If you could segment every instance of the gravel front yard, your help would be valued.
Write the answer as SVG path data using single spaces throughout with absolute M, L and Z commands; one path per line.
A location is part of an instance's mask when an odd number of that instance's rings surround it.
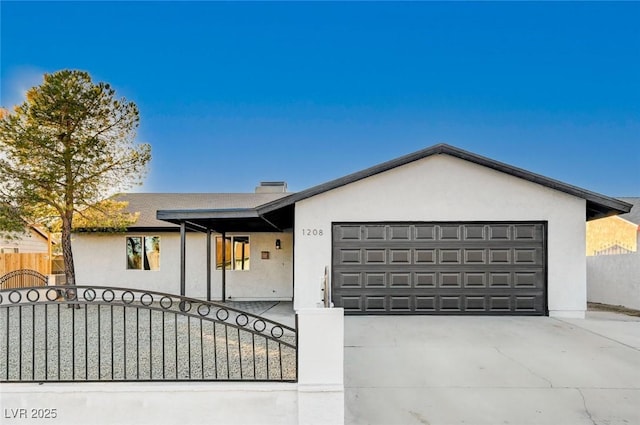
M 3 305 L 0 309 L 0 380 L 10 381 L 85 380 L 296 380 L 296 349 L 247 330 L 261 329 L 262 325 L 249 318 L 249 324 L 241 329 L 211 320 L 211 315 L 204 317 L 188 317 L 174 310 L 164 310 L 158 306 L 150 305 L 164 311 L 157 311 L 139 307 L 140 303 L 127 306 L 96 304 L 80 304 L 81 308 L 70 308 L 62 302 L 33 305 Z M 285 332 L 280 341 L 295 345 L 295 336 Z

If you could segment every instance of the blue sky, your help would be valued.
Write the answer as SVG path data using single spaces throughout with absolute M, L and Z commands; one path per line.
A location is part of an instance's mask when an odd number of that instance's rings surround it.
M 287 180 L 290 190 L 299 190 L 435 144 L 444 142 L 581 187 L 613 196 L 640 196 L 640 3 L 365 3 L 59 2 L 14 2 L 1 0 L 0 104 L 8 108 L 22 101 L 26 89 L 41 82 L 42 74 L 65 68 L 87 70 L 95 80 L 112 83 L 118 94 L 137 103 L 142 113 L 138 140 L 151 143 L 153 159 L 145 185 L 135 190 L 159 192 L 250 192 L 260 180 Z

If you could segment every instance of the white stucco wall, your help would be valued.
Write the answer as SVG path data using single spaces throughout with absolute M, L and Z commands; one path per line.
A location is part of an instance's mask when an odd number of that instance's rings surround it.
M 588 301 L 625 307 L 640 310 L 640 251 L 634 253 L 615 255 L 591 256 L 587 258 L 587 269 Z
M 585 222 L 585 200 L 463 160 L 445 155 L 434 155 L 298 202 L 295 209 L 295 309 L 315 307 L 320 300 L 320 282 L 325 266 L 331 266 L 331 222 L 350 221 L 548 221 L 548 307 L 552 316 L 584 317 L 586 305 Z
M 344 393 L 339 391 L 299 391 L 298 385 L 283 383 L 221 383 L 195 382 L 183 383 L 156 382 L 152 383 L 87 383 L 3 384 L 0 390 L 2 405 L 0 421 L 3 425 L 53 423 L 71 425 L 120 425 L 125 424 L 148 425 L 187 425 L 218 424 L 237 425 L 258 424 L 262 425 L 309 424 L 339 425 L 344 423 Z M 47 419 L 37 415 L 48 415 Z
M 314 308 L 312 309 L 301 309 L 297 311 L 298 317 L 298 381 L 301 388 L 306 391 L 324 390 L 331 391 L 344 391 L 344 310 L 340 308 Z
M 149 233 L 140 233 L 92 234 L 77 233 L 73 235 L 72 245 L 76 269 L 77 283 L 81 285 L 105 285 L 157 291 L 178 294 L 180 290 L 180 236 L 178 232 L 157 232 Z M 250 270 L 226 270 L 226 291 L 227 299 L 236 300 L 291 300 L 293 295 L 293 272 L 292 255 L 293 245 L 291 233 L 238 233 L 250 237 Z M 186 296 L 206 299 L 206 234 L 188 232 L 186 247 Z M 160 236 L 160 270 L 126 270 L 125 238 L 128 236 Z M 221 299 L 221 271 L 215 269 L 215 233 L 212 237 L 212 300 Z M 275 250 L 275 239 L 281 239 L 282 250 Z M 270 258 L 266 260 L 261 259 L 261 251 L 269 251 Z M 230 233 L 226 236 L 236 235 Z

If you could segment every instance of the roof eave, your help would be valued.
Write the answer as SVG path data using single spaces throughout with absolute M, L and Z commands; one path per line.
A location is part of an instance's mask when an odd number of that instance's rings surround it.
M 474 163 L 566 193 L 587 200 L 587 210 L 586 215 L 588 220 L 628 212 L 632 209 L 632 204 L 583 189 L 491 159 L 445 144 L 439 144 L 392 160 L 346 176 L 270 202 L 257 207 L 257 211 L 262 214 L 274 211 L 308 198 L 345 185 L 392 169 L 436 154 L 445 154 Z
M 156 214 L 157 219 L 169 222 L 175 224 L 180 224 L 184 223 L 186 226 L 198 231 L 205 231 L 212 230 L 220 233 L 228 231 L 233 232 L 242 231 L 255 232 L 280 231 L 282 230 L 265 218 L 259 215 L 255 208 L 241 208 L 237 209 L 218 209 L 196 210 L 158 210 Z
M 189 220 L 192 219 L 202 219 L 249 218 L 257 218 L 259 216 L 256 210 L 252 208 L 241 208 L 237 209 L 212 209 L 166 210 L 158 210 L 156 213 L 156 219 L 165 221 L 179 219 Z

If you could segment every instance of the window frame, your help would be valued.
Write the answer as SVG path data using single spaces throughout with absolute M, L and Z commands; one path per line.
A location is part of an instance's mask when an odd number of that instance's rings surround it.
M 226 251 L 225 260 L 225 271 L 251 271 L 251 239 L 250 235 L 240 235 L 225 235 L 225 247 Z M 222 270 L 221 259 L 219 259 L 218 255 L 222 246 L 222 235 L 215 235 L 214 241 L 215 245 L 215 270 Z M 244 257 L 240 260 L 237 259 L 236 244 L 236 239 L 240 239 L 239 243 L 241 243 L 243 248 L 247 246 Z M 241 268 L 237 268 L 239 260 L 242 264 Z
M 125 235 L 125 270 L 140 271 L 160 271 L 161 236 L 157 235 Z M 137 239 L 141 242 L 134 247 L 140 250 L 140 253 L 135 252 L 133 245 L 130 253 L 130 246 L 129 241 L 129 240 Z M 149 254 L 157 251 L 157 256 L 152 264 Z M 138 255 L 141 257 L 137 259 L 131 259 L 132 255 Z M 157 249 L 149 247 L 148 245 L 154 246 L 152 245 L 157 244 Z M 134 261 L 140 264 L 133 264 Z

